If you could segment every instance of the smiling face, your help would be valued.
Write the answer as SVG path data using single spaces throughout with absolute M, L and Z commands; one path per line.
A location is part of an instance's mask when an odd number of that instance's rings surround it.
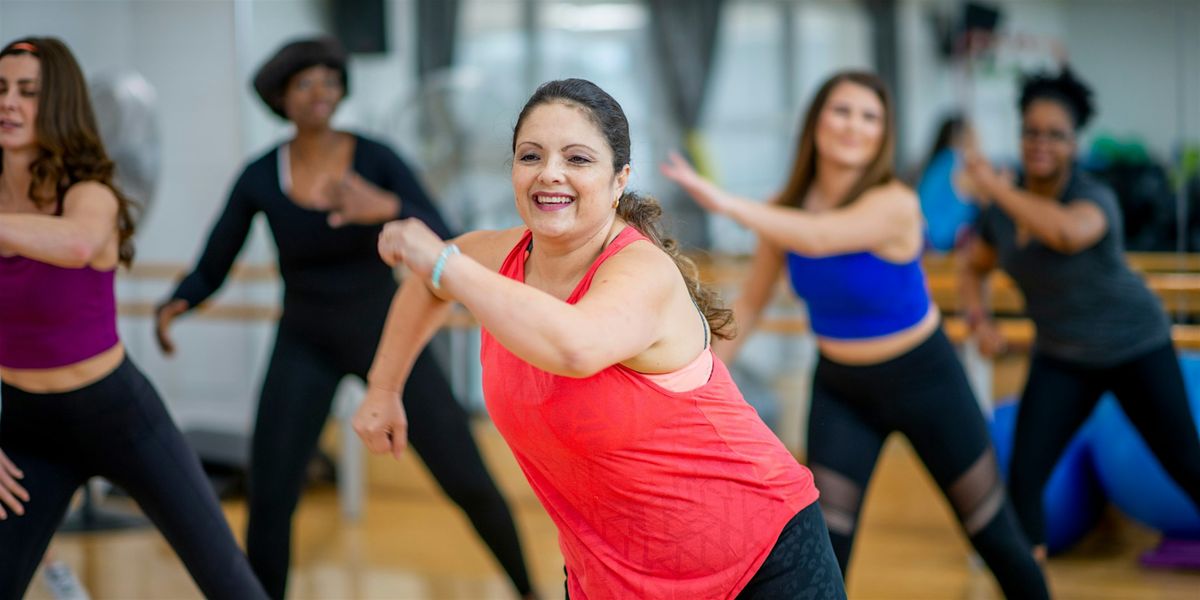
M 283 111 L 292 122 L 301 127 L 326 126 L 331 119 L 338 105 L 344 96 L 344 88 L 339 70 L 321 65 L 316 65 L 300 71 L 290 78 L 283 94 Z
M 535 235 L 541 238 L 567 240 L 588 238 L 613 223 L 616 213 L 614 202 L 623 192 L 631 169 L 627 164 L 614 173 L 613 152 L 601 131 L 589 117 L 585 109 L 574 103 L 552 101 L 537 106 L 526 116 L 515 136 L 512 176 L 516 207 L 522 219 Z
M 862 169 L 867 167 L 878 154 L 885 135 L 885 115 L 883 103 L 878 94 L 868 87 L 849 81 L 842 81 L 831 90 L 817 120 L 815 141 L 818 159 L 831 161 L 841 166 Z
M 36 147 L 37 142 L 36 121 L 38 113 L 38 102 L 40 87 L 40 61 L 34 56 L 27 54 L 9 54 L 0 59 L 0 147 L 7 151 L 16 151 Z
M 1074 121 L 1070 112 L 1062 103 L 1049 99 L 1039 99 L 1031 102 L 1026 108 L 1022 117 L 1021 144 L 1021 153 L 1024 170 L 1030 179 L 1054 179 L 1070 168 L 1076 149 Z

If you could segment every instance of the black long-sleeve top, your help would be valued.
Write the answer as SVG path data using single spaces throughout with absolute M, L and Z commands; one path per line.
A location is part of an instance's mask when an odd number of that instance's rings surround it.
M 248 165 L 234 184 L 225 208 L 213 227 L 203 251 L 194 269 L 179 283 L 171 298 L 185 299 L 193 309 L 218 290 L 227 276 L 248 235 L 253 217 L 260 212 L 265 214 L 277 248 L 280 273 L 284 283 L 284 306 L 296 301 L 314 300 L 324 302 L 363 295 L 395 287 L 392 271 L 378 256 L 377 241 L 382 225 L 348 225 L 335 229 L 327 224 L 328 213 L 299 206 L 286 196 L 280 186 L 278 146 Z M 397 195 L 401 206 L 398 218 L 417 217 L 444 239 L 451 237 L 450 231 L 410 168 L 387 146 L 357 134 L 352 169 L 368 181 Z

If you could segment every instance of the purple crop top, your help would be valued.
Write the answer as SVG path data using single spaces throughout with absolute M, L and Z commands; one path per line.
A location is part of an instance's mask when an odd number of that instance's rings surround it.
M 89 268 L 76 269 L 59 267 L 20 256 L 0 258 L 0 366 L 15 369 L 43 369 L 70 365 L 95 356 L 111 348 L 119 341 L 116 328 L 116 305 L 113 287 L 115 271 L 99 271 Z

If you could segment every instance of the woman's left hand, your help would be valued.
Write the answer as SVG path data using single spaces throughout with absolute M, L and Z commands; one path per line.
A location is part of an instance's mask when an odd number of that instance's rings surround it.
M 372 454 L 390 453 L 399 461 L 408 441 L 408 421 L 401 397 L 402 392 L 388 390 L 368 385 L 364 399 L 352 418 L 352 426 Z
M 351 170 L 338 182 L 332 185 L 330 196 L 332 206 L 328 219 L 329 226 L 336 228 L 349 224 L 371 225 L 385 222 L 395 219 L 399 212 L 401 200 L 393 194 L 373 184 Z
M 419 219 L 410 218 L 391 222 L 385 225 L 379 237 L 378 248 L 381 257 L 390 267 L 402 262 L 413 272 L 423 278 L 429 278 L 438 257 L 447 244 Z
M 1013 187 L 1012 174 L 1007 171 L 998 171 L 980 154 L 976 152 L 969 152 L 964 154 L 965 173 L 978 196 L 978 200 L 986 204 L 994 200 L 996 196 L 1001 194 Z

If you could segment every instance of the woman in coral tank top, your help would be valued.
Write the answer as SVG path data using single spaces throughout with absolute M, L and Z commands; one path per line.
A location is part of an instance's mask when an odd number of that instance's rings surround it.
M 523 108 L 514 131 L 512 176 L 516 206 L 525 226 L 503 231 L 473 232 L 448 245 L 413 218 L 387 225 L 380 239 L 380 254 L 388 263 L 404 263 L 413 273 L 397 294 L 370 374 L 367 397 L 355 418 L 355 427 L 371 452 L 399 454 L 405 448 L 407 423 L 400 397 L 411 364 L 454 300 L 464 304 L 483 325 L 482 361 L 485 397 L 491 414 L 535 492 L 558 527 L 570 598 L 843 598 L 845 593 L 810 473 L 793 458 L 742 397 L 723 364 L 710 352 L 710 336 L 730 337 L 731 313 L 694 279 L 694 269 L 660 233 L 658 204 L 625 190 L 630 171 L 628 123 L 615 99 L 590 82 L 573 79 L 542 84 Z

